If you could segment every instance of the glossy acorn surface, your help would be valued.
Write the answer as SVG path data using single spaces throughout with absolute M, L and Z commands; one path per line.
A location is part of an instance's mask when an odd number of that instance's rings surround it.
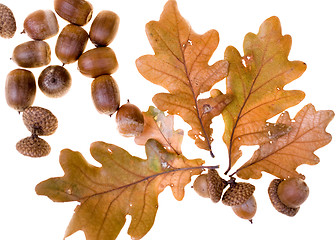
M 9 72 L 6 79 L 5 90 L 5 95 L 7 103 L 10 107 L 18 111 L 22 111 L 33 104 L 35 98 L 36 92 L 36 85 L 35 78 L 32 72 L 28 70 L 22 69 L 16 69 Z
M 290 178 L 283 180 L 279 185 L 277 191 L 278 196 L 281 202 L 287 206 L 291 208 L 296 208 L 300 206 L 308 197 L 309 193 L 309 189 L 307 185 L 302 179 L 298 178 Z
M 55 65 L 51 65 L 44 69 L 41 73 L 38 79 L 38 85 L 40 89 L 45 95 L 49 97 L 56 98 L 64 96 L 69 90 L 71 86 L 72 82 L 72 79 L 70 74 L 63 66 Z
M 118 109 L 120 104 L 120 95 L 119 88 L 115 80 L 109 75 L 103 75 L 94 79 L 91 85 L 91 94 L 93 102 L 98 112 L 105 114 L 110 115 L 114 114 Z
M 144 126 L 144 118 L 142 113 L 140 109 L 135 105 L 130 103 L 127 103 L 123 105 L 118 109 L 116 116 L 117 127 L 120 134 L 126 137 L 131 137 L 140 135 L 142 133 Z
M 54 0 L 54 7 L 57 14 L 64 19 L 72 23 L 77 25 L 82 26 L 88 23 L 92 17 L 93 9 L 92 5 L 88 1 L 82 0 Z
M 51 60 L 51 50 L 49 44 L 44 41 L 39 41 L 33 40 L 35 41 L 31 41 L 25 42 L 15 47 L 13 51 L 12 58 L 11 58 L 15 63 L 21 67 L 28 68 L 34 68 L 44 66 L 49 64 Z
M 67 64 L 77 61 L 83 52 L 87 44 L 88 40 L 88 33 L 81 27 L 73 24 L 69 24 L 63 28 L 57 39 L 56 45 L 55 48 L 55 53 L 57 57 L 62 63 Z
M 35 40 L 44 40 L 50 38 L 54 36 L 58 33 L 59 29 L 58 21 L 54 12 L 50 10 L 38 10 L 29 14 L 24 21 L 24 32 L 31 38 Z
M 239 205 L 233 206 L 231 207 L 235 214 L 239 217 L 243 219 L 249 220 L 253 220 L 252 219 L 256 213 L 257 209 L 257 204 L 254 196 L 252 195 L 248 200 L 243 203 Z
M 115 13 L 111 11 L 106 10 L 102 10 L 104 11 L 99 12 L 92 23 L 89 34 L 90 39 L 97 47 L 109 45 L 113 40 L 115 37 L 118 30 L 120 20 L 119 16 Z
M 81 55 L 78 60 L 78 68 L 81 73 L 85 76 L 93 78 L 97 77 L 101 75 L 109 75 L 113 73 L 117 70 L 118 66 L 118 64 L 115 53 L 114 52 L 111 48 L 107 47 L 99 47 L 101 48 L 96 48 L 89 50 Z

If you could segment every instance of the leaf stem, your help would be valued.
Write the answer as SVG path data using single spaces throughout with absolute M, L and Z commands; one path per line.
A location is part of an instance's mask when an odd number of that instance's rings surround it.
M 145 178 L 139 180 L 122 186 L 112 189 L 97 193 L 93 194 L 89 196 L 84 197 L 78 200 L 84 199 L 84 201 L 92 197 L 104 194 L 123 189 L 135 185 L 153 178 L 159 177 L 159 176 L 172 173 L 174 172 L 183 171 L 189 171 L 199 169 L 218 169 L 219 167 L 219 165 L 215 165 L 217 166 L 200 166 L 185 168 L 178 168 L 167 171 L 161 172 L 150 176 L 144 177 Z

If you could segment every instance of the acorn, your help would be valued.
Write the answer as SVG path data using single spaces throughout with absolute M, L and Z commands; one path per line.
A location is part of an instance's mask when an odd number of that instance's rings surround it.
M 109 115 L 110 116 L 114 114 L 118 109 L 120 104 L 120 95 L 119 88 L 115 80 L 109 75 L 101 75 L 93 80 L 91 86 L 91 94 L 93 102 L 98 112 Z
M 85 76 L 93 78 L 95 78 L 101 75 L 109 75 L 113 73 L 117 70 L 118 66 L 118 64 L 115 53 L 114 52 L 111 48 L 107 47 L 99 47 L 101 48 L 96 48 L 89 50 L 85 52 L 79 57 L 78 62 L 78 68 L 81 73 Z
M 98 13 L 98 14 L 92 23 L 91 26 L 89 34 L 90 39 L 94 45 L 98 47 L 105 46 L 109 45 L 113 40 L 115 37 L 118 30 L 120 19 L 118 15 L 111 11 L 105 10 Z
M 56 16 L 53 11 L 49 10 L 38 10 L 31 13 L 25 18 L 24 23 L 24 32 L 31 38 L 35 40 L 44 40 L 50 38 L 54 36 L 58 33 L 59 29 L 58 21 L 57 20 Z
M 23 111 L 22 118 L 24 123 L 27 128 L 33 135 L 38 136 L 45 136 L 53 134 L 56 130 L 58 126 L 58 121 L 56 117 L 47 109 L 41 107 L 37 107 L 35 106 L 33 107 L 29 107 Z
M 88 23 L 92 17 L 93 9 L 92 5 L 88 1 L 82 0 L 54 0 L 54 7 L 57 14 L 64 19 L 72 23 L 77 25 L 82 26 Z
M 252 224 L 252 219 L 256 213 L 257 209 L 257 204 L 254 196 L 252 194 L 249 199 L 247 199 L 244 203 L 237 205 L 231 206 L 232 209 L 237 216 L 243 219 L 249 220 Z
M 28 68 L 34 68 L 44 66 L 49 64 L 51 60 L 51 51 L 49 46 L 47 42 L 42 41 L 38 41 L 34 40 L 35 41 L 30 41 L 23 43 L 19 45 L 14 48 L 13 54 L 11 59 L 17 64 L 21 67 Z
M 17 28 L 16 25 L 16 21 L 13 12 L 5 5 L 0 3 L 0 36 L 3 38 L 11 38 L 13 37 L 15 33 Z
M 31 136 L 25 138 L 16 143 L 16 148 L 18 152 L 25 156 L 36 158 L 47 156 L 50 153 L 51 149 L 50 145 L 44 140 L 36 136 Z
M 116 117 L 117 127 L 120 134 L 126 137 L 128 137 L 137 136 L 141 134 L 144 128 L 144 118 L 142 113 L 140 109 L 136 106 L 128 102 L 120 107 L 117 112 Z
M 268 191 L 269 197 L 274 208 L 279 212 L 286 215 L 291 217 L 295 216 L 298 212 L 300 208 L 301 207 L 297 207 L 293 208 L 287 206 L 283 203 L 281 201 L 279 198 L 278 193 L 277 194 L 279 184 L 284 180 L 279 179 L 275 179 L 273 180 L 272 180 L 269 186 Z
M 6 80 L 5 87 L 5 95 L 7 103 L 10 107 L 20 112 L 33 104 L 36 94 L 36 87 L 35 78 L 32 72 L 28 70 L 22 69 L 15 69 L 8 73 Z
M 83 52 L 87 44 L 88 40 L 88 33 L 81 27 L 73 24 L 69 24 L 63 28 L 58 37 L 57 40 L 55 48 L 55 53 L 58 59 L 64 64 L 68 64 L 77 61 Z
M 301 205 L 305 202 L 309 195 L 309 189 L 307 185 L 301 178 L 294 177 L 286 179 L 280 183 L 277 190 L 277 194 L 281 202 L 285 204 L 287 206 L 293 208 L 299 207 Z
M 198 176 L 197 177 L 193 184 L 193 189 L 194 189 L 196 193 L 202 197 L 206 198 L 210 198 L 209 188 L 208 181 L 208 174 L 202 174 Z
M 41 73 L 38 79 L 38 85 L 40 89 L 45 95 L 49 97 L 56 98 L 64 96 L 69 90 L 71 86 L 72 82 L 72 79 L 70 74 L 63 66 L 55 65 L 51 65 L 44 69 Z
M 210 194 L 210 199 L 215 203 L 219 202 L 221 199 L 224 188 L 228 185 L 227 181 L 226 181 L 220 177 L 216 169 L 209 169 L 208 172 L 207 177 L 209 196 Z
M 249 183 L 241 182 L 235 183 L 237 182 L 234 182 L 230 184 L 230 186 L 225 192 L 222 198 L 223 205 L 224 204 L 230 206 L 234 206 L 242 204 L 248 200 L 253 194 L 255 189 L 255 186 Z

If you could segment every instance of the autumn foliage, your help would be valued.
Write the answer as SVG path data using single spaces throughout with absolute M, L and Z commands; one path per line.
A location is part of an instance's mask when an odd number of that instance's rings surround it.
M 199 159 L 189 160 L 182 154 L 183 129 L 174 130 L 174 115 L 179 115 L 191 128 L 187 134 L 195 141 L 197 147 L 209 151 L 214 158 L 211 147 L 213 130 L 211 126 L 213 118 L 221 114 L 225 124 L 223 140 L 227 148 L 228 158 L 221 165 L 219 172 L 231 185 L 235 184 L 235 177 L 246 179 L 260 179 L 263 171 L 280 179 L 295 177 L 304 179 L 304 175 L 296 171 L 297 167 L 303 164 L 315 165 L 320 159 L 313 152 L 331 142 L 331 136 L 325 129 L 334 116 L 332 111 L 316 111 L 312 104 L 305 105 L 292 120 L 286 109 L 299 103 L 305 98 L 305 93 L 299 90 L 284 90 L 285 86 L 302 75 L 306 69 L 306 63 L 299 61 L 289 61 L 288 57 L 291 47 L 291 36 L 282 34 L 280 22 L 277 17 L 272 17 L 263 22 L 257 34 L 249 33 L 245 36 L 242 55 L 234 46 L 227 47 L 223 59 L 216 61 L 212 66 L 208 63 L 219 42 L 219 34 L 215 29 L 200 35 L 194 32 L 189 24 L 180 14 L 175 0 L 168 0 L 159 20 L 149 22 L 146 26 L 147 36 L 155 54 L 142 56 L 135 61 L 138 71 L 147 80 L 162 87 L 168 91 L 154 94 L 153 101 L 156 107 L 150 106 L 147 112 L 143 112 L 145 123 L 143 132 L 134 139 L 136 144 L 145 146 L 147 159 L 142 159 L 131 155 L 125 150 L 117 146 L 102 142 L 96 142 L 91 145 L 91 156 L 103 166 L 97 167 L 90 165 L 80 153 L 67 149 L 63 150 L 60 155 L 60 162 L 65 174 L 61 177 L 51 178 L 35 186 L 37 194 L 44 195 L 57 202 L 77 201 L 79 204 L 66 231 L 66 237 L 81 229 L 88 240 L 116 239 L 125 222 L 126 215 L 133 217 L 127 232 L 134 239 L 140 239 L 152 228 L 158 208 L 158 195 L 167 187 L 171 187 L 175 199 L 182 200 L 184 196 L 184 188 L 192 179 L 192 175 L 200 175 L 204 169 L 218 168 L 218 166 L 204 166 L 205 161 Z M 231 169 L 242 155 L 241 146 L 259 145 L 252 158 L 232 173 Z M 226 81 L 226 89 L 212 89 L 215 84 L 222 80 Z M 200 98 L 201 93 L 209 93 L 209 98 Z M 274 123 L 269 121 L 278 114 L 278 120 Z M 145 80 L 139 76 L 139 81 Z

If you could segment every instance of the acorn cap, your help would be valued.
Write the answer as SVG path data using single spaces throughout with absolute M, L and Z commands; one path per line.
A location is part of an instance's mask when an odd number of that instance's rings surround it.
M 30 157 L 34 157 L 34 158 L 47 156 L 50 153 L 51 149 L 50 145 L 44 140 L 38 137 L 34 136 L 30 136 L 20 140 L 21 141 L 17 142 L 16 147 L 17 151 L 21 153 L 22 155 Z
M 218 172 L 214 169 L 209 169 L 208 171 L 207 178 L 208 186 L 208 190 L 210 195 L 210 199 L 215 203 L 219 202 L 221 198 L 223 191 L 224 188 L 228 185 L 227 181 L 226 181 L 219 176 Z
M 272 204 L 277 211 L 281 213 L 291 217 L 295 216 L 298 212 L 300 208 L 301 207 L 293 208 L 289 207 L 282 203 L 278 196 L 277 191 L 279 184 L 284 180 L 278 179 L 274 179 L 270 184 L 268 190 L 269 197 L 271 201 Z
M 234 206 L 242 204 L 245 202 L 252 196 L 255 189 L 255 186 L 249 183 L 241 182 L 237 182 L 239 183 L 233 183 L 231 184 L 229 189 L 226 190 L 223 196 L 222 200 L 223 204 L 230 206 Z
M 22 115 L 23 121 L 28 130 L 34 135 L 39 136 L 45 136 L 53 134 L 56 130 L 58 126 L 58 121 L 56 117 L 48 110 L 44 108 L 38 107 L 29 107 L 24 110 Z
M 0 3 L 0 36 L 4 38 L 11 38 L 13 37 L 15 33 L 17 28 L 16 25 L 16 21 L 14 17 L 13 12 L 5 5 Z

